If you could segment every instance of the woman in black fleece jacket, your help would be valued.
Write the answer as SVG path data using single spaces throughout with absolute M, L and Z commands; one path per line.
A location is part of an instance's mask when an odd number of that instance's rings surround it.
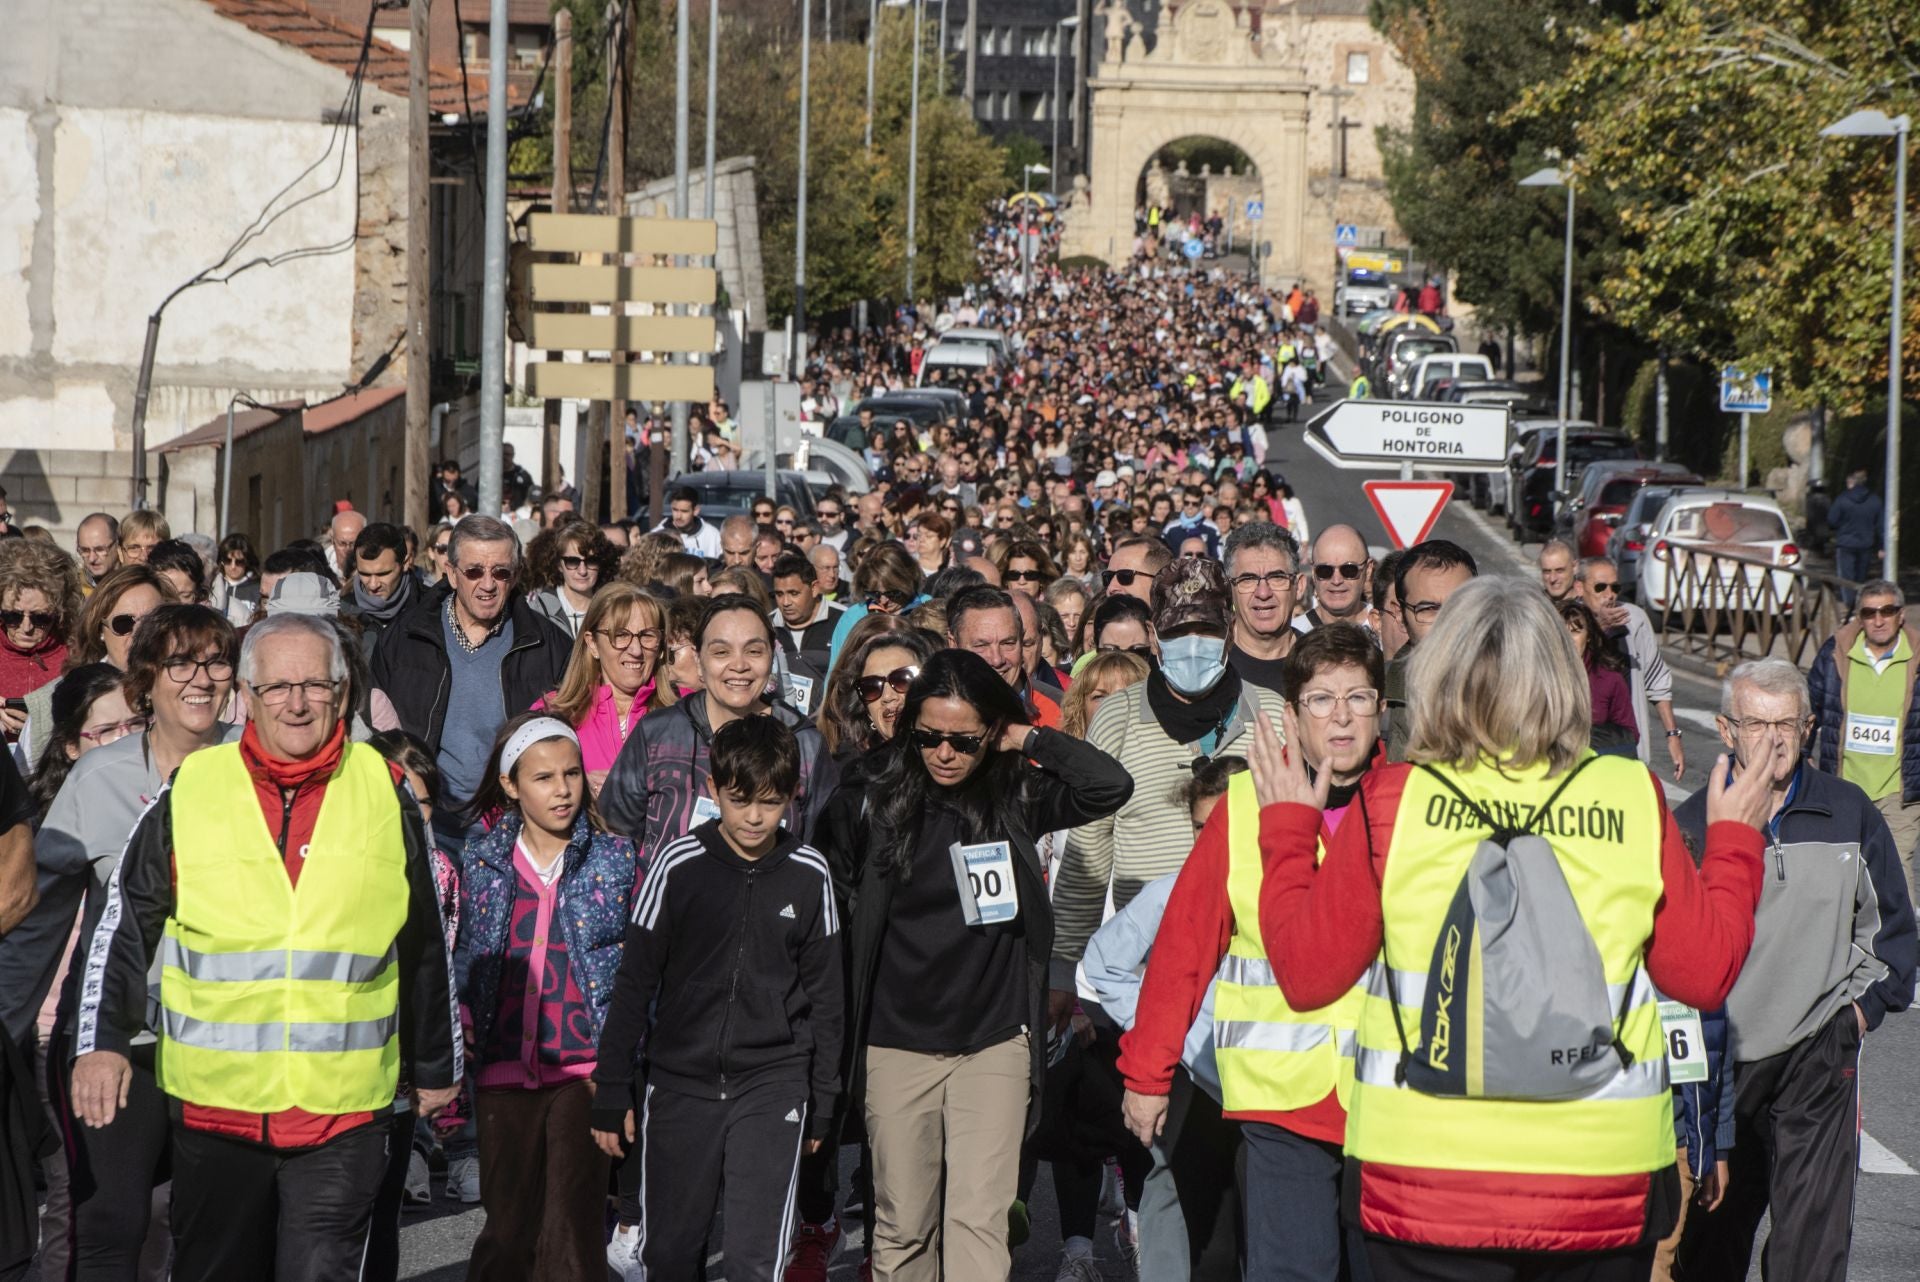
M 983 659 L 966 651 L 936 652 L 911 685 L 894 740 L 858 763 L 822 818 L 818 843 L 850 901 L 849 1109 L 862 1110 L 874 1154 L 875 1273 L 886 1277 L 906 1261 L 938 1251 L 948 1278 L 994 1278 L 1008 1273 L 1007 1210 L 1016 1195 L 1018 1150 L 1037 1117 L 1045 1055 L 1045 1001 L 1053 922 L 1035 842 L 1038 835 L 1090 822 L 1116 812 L 1132 794 L 1132 779 L 1111 757 L 1067 735 L 1029 726 L 1017 696 Z M 1002 924 L 967 926 L 950 846 L 1004 842 L 1016 914 Z

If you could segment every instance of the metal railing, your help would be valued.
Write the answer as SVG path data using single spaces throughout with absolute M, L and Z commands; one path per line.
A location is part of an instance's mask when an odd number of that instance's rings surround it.
M 1765 559 L 1671 544 L 1660 554 L 1667 567 L 1666 606 L 1647 610 L 1663 640 L 1683 653 L 1727 666 L 1746 660 L 1771 657 L 1784 658 L 1804 669 L 1809 668 L 1823 643 L 1852 613 L 1850 598 L 1860 585 L 1825 572 L 1780 565 Z

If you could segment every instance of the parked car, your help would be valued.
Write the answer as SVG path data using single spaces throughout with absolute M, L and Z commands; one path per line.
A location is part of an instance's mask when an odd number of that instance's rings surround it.
M 1770 496 L 1725 490 L 1690 490 L 1674 495 L 1663 505 L 1641 553 L 1637 581 L 1638 597 L 1647 610 L 1725 607 L 1744 601 L 1749 609 L 1762 600 L 1771 580 L 1770 610 L 1790 607 L 1796 584 L 1792 569 L 1802 560 L 1784 512 Z M 1715 559 L 1715 554 L 1730 554 L 1765 563 L 1757 564 Z
M 1375 365 L 1374 382 L 1398 396 L 1401 376 L 1423 357 L 1434 354 L 1457 352 L 1457 342 L 1453 337 L 1428 331 L 1422 327 L 1406 326 L 1394 330 L 1381 341 Z
M 1666 502 L 1678 495 L 1684 495 L 1701 486 L 1655 483 L 1645 486 L 1636 492 L 1618 523 L 1612 530 L 1604 553 L 1617 566 L 1623 599 L 1637 599 L 1637 582 L 1641 557 L 1650 531 Z
M 1561 434 L 1557 428 L 1535 432 L 1512 487 L 1508 521 L 1522 544 L 1534 538 L 1545 539 L 1554 526 L 1557 499 L 1554 488 L 1558 442 Z M 1607 429 L 1588 428 L 1567 433 L 1566 483 L 1575 486 L 1583 469 L 1590 463 L 1610 459 L 1637 459 L 1637 445 L 1622 433 Z
M 999 362 L 1009 361 L 1013 355 L 1005 332 L 999 328 L 956 326 L 941 334 L 939 340 L 940 345 L 980 346 L 991 351 Z
M 1637 493 L 1651 483 L 1702 485 L 1702 479 L 1676 463 L 1647 463 L 1637 460 L 1611 460 L 1593 463 L 1586 468 L 1574 498 L 1563 509 L 1559 527 L 1573 541 L 1580 557 L 1604 555 L 1612 532 L 1619 525 L 1627 507 Z
M 1431 400 L 1434 386 L 1443 380 L 1492 379 L 1494 370 L 1485 356 L 1448 351 L 1434 353 L 1421 358 L 1405 371 L 1402 381 L 1404 399 Z
M 668 482 L 666 488 L 668 493 L 682 486 L 690 487 L 698 493 L 702 518 L 716 525 L 730 516 L 750 512 L 753 501 L 765 495 L 766 473 L 762 470 L 708 470 L 681 474 Z M 793 506 L 805 519 L 811 517 L 814 507 L 814 491 L 805 472 L 783 469 L 776 473 L 776 503 Z
M 916 430 L 930 427 L 947 417 L 947 411 L 941 402 L 925 393 L 930 389 L 917 389 L 914 393 L 902 392 L 864 399 L 856 403 L 849 412 L 832 420 L 822 435 L 857 451 L 865 449 L 869 443 L 862 435 L 859 411 L 872 409 L 874 427 L 890 432 L 894 422 L 904 419 L 913 424 Z

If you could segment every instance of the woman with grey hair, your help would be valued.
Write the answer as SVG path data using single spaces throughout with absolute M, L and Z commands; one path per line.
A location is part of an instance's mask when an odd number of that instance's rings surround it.
M 1295 1009 L 1319 1008 L 1366 981 L 1343 1150 L 1358 1185 L 1349 1202 L 1375 1279 L 1459 1276 L 1645 1279 L 1657 1244 L 1675 1226 L 1680 1200 L 1664 1034 L 1654 991 L 1702 1010 L 1718 1007 L 1734 984 L 1753 938 L 1767 789 L 1766 773 L 1716 762 L 1705 797 L 1712 821 L 1697 869 L 1651 772 L 1635 759 L 1593 755 L 1587 678 L 1566 629 L 1537 587 L 1517 579 L 1480 578 L 1453 593 L 1412 663 L 1409 762 L 1373 769 L 1354 801 L 1362 822 L 1342 824 L 1314 863 L 1328 777 L 1313 782 L 1263 717 L 1250 759 L 1262 812 L 1261 940 L 1277 984 Z M 1549 1044 L 1517 1017 L 1545 1009 L 1588 1030 L 1584 1045 Z M 1506 961 L 1496 944 L 1547 932 L 1536 972 Z M 1490 898 L 1502 891 L 1514 907 L 1502 918 Z M 1286 743 L 1298 729 L 1287 709 Z

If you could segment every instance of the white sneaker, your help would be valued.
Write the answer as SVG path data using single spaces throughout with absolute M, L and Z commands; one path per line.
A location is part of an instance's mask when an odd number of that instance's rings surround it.
M 417 1149 L 411 1149 L 407 1174 L 403 1191 L 403 1206 L 417 1206 L 430 1204 L 432 1199 L 429 1170 L 425 1156 Z
M 480 1171 L 477 1156 L 457 1158 L 450 1162 L 447 1169 L 447 1198 L 469 1204 L 477 1203 L 481 1200 Z
M 636 1282 L 643 1277 L 640 1261 L 640 1240 L 637 1226 L 617 1226 L 607 1245 L 607 1263 L 612 1272 L 624 1282 Z
M 1117 1163 L 1111 1160 L 1103 1164 L 1102 1184 L 1097 1213 L 1103 1217 L 1117 1218 L 1123 1216 L 1126 1210 L 1122 1181 Z
M 1088 1254 L 1063 1255 L 1054 1282 L 1102 1282 L 1102 1275 L 1093 1256 Z

